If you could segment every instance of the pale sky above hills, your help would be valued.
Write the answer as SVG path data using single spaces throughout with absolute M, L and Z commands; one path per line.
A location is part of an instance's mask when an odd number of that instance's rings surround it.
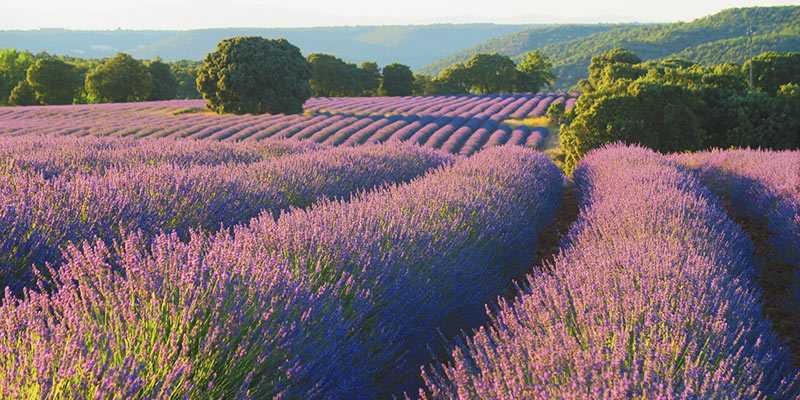
M 48 28 L 92 29 L 183 29 L 233 27 L 296 27 L 319 26 L 484 22 L 507 23 L 588 22 L 661 22 L 686 21 L 732 7 L 783 5 L 800 5 L 799 1 L 703 0 L 638 1 L 634 0 L 576 0 L 554 1 L 528 0 L 462 0 L 456 1 L 422 0 L 382 1 L 374 0 L 124 0 L 0 0 L 0 30 Z

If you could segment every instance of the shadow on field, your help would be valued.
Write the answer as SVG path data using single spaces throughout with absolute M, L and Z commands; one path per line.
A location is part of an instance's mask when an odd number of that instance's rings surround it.
M 794 365 L 800 368 L 800 305 L 793 297 L 793 285 L 796 273 L 800 267 L 784 261 L 776 247 L 771 243 L 770 238 L 773 234 L 770 230 L 766 219 L 753 218 L 732 205 L 724 190 L 714 186 L 713 190 L 721 200 L 728 214 L 743 230 L 750 238 L 754 246 L 754 260 L 758 266 L 757 283 L 762 292 L 761 308 L 774 330 L 790 349 Z M 726 174 L 730 179 L 747 181 L 747 185 L 760 186 L 757 182 L 742 176 Z M 718 174 L 725 174 L 720 170 Z
M 509 280 L 508 285 L 504 293 L 498 294 L 498 298 L 511 302 L 519 295 L 521 285 L 523 291 L 529 275 L 538 270 L 546 270 L 553 260 L 559 254 L 563 241 L 579 215 L 579 206 L 577 194 L 570 179 L 565 185 L 562 192 L 562 200 L 552 222 L 538 236 L 535 248 L 524 249 L 517 254 L 509 255 L 509 258 L 496 264 L 501 265 L 510 265 L 513 272 L 513 280 Z M 451 353 L 455 346 L 463 346 L 463 334 L 471 335 L 474 330 L 491 323 L 487 314 L 482 312 L 478 318 L 474 312 L 455 313 L 442 323 L 439 345 L 434 348 L 429 349 L 434 356 L 432 363 L 426 366 L 452 362 Z M 487 309 L 494 311 L 498 306 L 498 301 L 486 305 Z M 418 394 L 414 392 L 406 392 L 406 399 L 416 399 Z M 421 388 L 423 382 L 418 374 L 418 382 Z

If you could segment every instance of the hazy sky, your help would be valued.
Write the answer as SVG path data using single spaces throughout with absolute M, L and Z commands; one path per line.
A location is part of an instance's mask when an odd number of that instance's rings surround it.
M 731 7 L 800 4 L 800 1 L 704 0 L 567 0 L 561 1 L 521 0 L 398 0 L 390 1 L 368 0 L 113 0 L 0 0 L 0 29 L 26 29 L 59 27 L 77 29 L 183 29 L 225 27 L 275 27 L 404 24 L 455 22 L 537 23 L 546 22 L 644 22 L 689 20 Z

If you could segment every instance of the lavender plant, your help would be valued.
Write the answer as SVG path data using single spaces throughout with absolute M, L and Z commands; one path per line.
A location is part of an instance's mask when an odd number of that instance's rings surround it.
M 357 306 L 364 311 L 345 315 L 367 316 L 353 333 L 370 351 L 362 365 L 340 367 L 372 370 L 371 380 L 383 398 L 416 386 L 418 365 L 431 360 L 444 342 L 441 337 L 454 337 L 463 329 L 476 325 L 482 320 L 484 306 L 510 287 L 511 281 L 533 258 L 537 235 L 551 220 L 559 201 L 563 177 L 558 169 L 542 154 L 519 147 L 504 147 L 485 152 L 407 184 L 359 196 L 348 202 L 324 202 L 306 210 L 298 210 L 282 215 L 277 221 L 267 215 L 236 231 L 235 240 L 239 253 L 268 255 L 283 261 L 314 285 L 326 286 L 338 282 L 345 282 L 337 296 L 347 310 Z
M 452 352 L 452 362 L 422 369 L 426 385 L 419 393 L 422 398 L 450 399 L 593 398 L 706 398 L 751 399 L 796 398 L 800 393 L 800 377 L 789 361 L 788 351 L 771 331 L 759 308 L 751 242 L 726 214 L 716 199 L 695 177 L 661 155 L 642 148 L 614 145 L 588 154 L 574 175 L 581 200 L 581 212 L 555 261 L 530 276 L 526 286 L 514 302 L 503 302 L 489 325 L 479 329 Z
M 551 101 L 572 101 L 577 94 L 551 93 L 544 95 L 521 94 L 517 95 L 402 97 L 370 98 L 326 98 L 310 99 L 306 104 L 307 115 L 255 115 L 221 116 L 206 112 L 202 101 L 172 101 L 114 104 L 36 107 L 10 107 L 0 114 L 0 134 L 20 136 L 25 135 L 50 136 L 105 136 L 139 138 L 199 139 L 221 141 L 245 141 L 280 140 L 289 138 L 346 146 L 410 140 L 415 143 L 456 153 L 486 121 L 501 125 L 506 118 L 522 118 L 541 115 Z M 469 154 L 481 148 L 474 148 L 465 152 Z
M 110 244 L 125 232 L 142 231 L 148 238 L 163 232 L 175 231 L 185 239 L 192 228 L 212 232 L 222 227 L 228 227 L 245 222 L 263 212 L 276 216 L 282 211 L 294 207 L 306 207 L 323 198 L 346 198 L 353 193 L 382 186 L 388 183 L 408 181 L 432 169 L 450 163 L 451 157 L 437 152 L 409 146 L 368 146 L 356 149 L 333 149 L 288 156 L 254 163 L 183 167 L 171 164 L 165 164 L 108 170 L 104 175 L 83 174 L 58 176 L 48 180 L 41 174 L 19 168 L 11 168 L 0 183 L 0 219 L 5 222 L 0 233 L 0 287 L 10 286 L 15 292 L 33 282 L 33 265 L 58 264 L 62 249 L 69 243 L 78 243 L 98 237 Z
M 283 264 L 271 258 L 238 253 L 224 235 L 207 238 L 195 235 L 187 244 L 173 234 L 158 236 L 149 247 L 142 235 L 131 235 L 113 252 L 102 242 L 69 249 L 66 263 L 55 275 L 59 290 L 51 295 L 32 292 L 23 300 L 7 296 L 0 310 L 0 397 L 7 399 L 51 398 L 165 399 L 172 398 L 341 398 L 344 393 L 370 397 L 363 370 L 342 370 L 341 365 L 357 365 L 352 356 L 364 352 L 347 336 L 350 329 L 337 304 L 330 302 L 329 287 L 317 284 L 313 291 Z

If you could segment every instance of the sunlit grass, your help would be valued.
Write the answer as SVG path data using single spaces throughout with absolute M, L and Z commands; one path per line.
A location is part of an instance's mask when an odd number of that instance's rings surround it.
M 186 108 L 181 108 L 174 110 L 167 110 L 167 114 L 175 115 L 190 114 L 197 114 L 218 115 L 214 113 L 206 108 L 202 107 L 184 107 Z
M 535 128 L 548 127 L 550 123 L 549 119 L 543 115 L 539 117 L 533 117 L 522 119 L 514 119 L 512 118 L 502 121 L 506 124 L 513 126 L 519 126 L 523 125 L 531 128 Z

